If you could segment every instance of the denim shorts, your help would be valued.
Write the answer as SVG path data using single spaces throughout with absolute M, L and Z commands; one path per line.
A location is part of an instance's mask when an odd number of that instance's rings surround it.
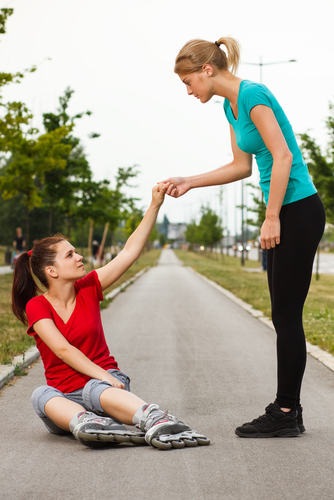
M 100 402 L 100 397 L 103 391 L 113 386 L 107 382 L 94 379 L 90 379 L 82 389 L 69 393 L 63 393 L 57 389 L 46 385 L 38 388 L 33 392 L 31 399 L 32 404 L 37 414 L 41 419 L 50 433 L 55 434 L 66 434 L 69 432 L 60 428 L 51 421 L 47 416 L 45 412 L 45 406 L 48 401 L 54 397 L 63 397 L 79 404 L 89 411 L 101 416 L 109 416 L 102 408 Z M 121 381 L 125 386 L 125 390 L 130 391 L 130 380 L 128 376 L 120 370 L 112 369 L 107 370 L 111 375 Z

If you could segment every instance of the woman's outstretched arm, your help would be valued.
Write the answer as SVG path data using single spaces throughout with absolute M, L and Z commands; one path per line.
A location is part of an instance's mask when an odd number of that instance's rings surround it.
M 177 198 L 181 196 L 191 189 L 210 186 L 226 184 L 251 176 L 252 170 L 252 155 L 241 150 L 238 146 L 233 128 L 230 125 L 231 144 L 233 156 L 232 162 L 212 171 L 193 176 L 185 177 L 171 177 L 163 181 L 163 183 L 168 183 L 168 188 L 166 193 L 171 196 Z
M 152 201 L 150 206 L 140 224 L 128 239 L 124 248 L 118 255 L 118 256 L 106 265 L 96 271 L 100 280 L 102 291 L 118 280 L 124 273 L 139 257 L 150 235 L 155 223 L 160 208 L 163 203 L 165 194 L 168 186 L 160 183 L 159 185 L 154 187 L 152 191 Z

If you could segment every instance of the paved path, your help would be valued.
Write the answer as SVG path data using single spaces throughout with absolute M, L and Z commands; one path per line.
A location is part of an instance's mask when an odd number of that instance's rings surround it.
M 334 404 L 334 374 L 311 357 L 308 361 L 303 400 L 307 433 L 299 437 L 287 439 L 240 439 L 233 433 L 236 426 L 259 415 L 267 404 L 275 398 L 275 335 L 271 330 L 179 263 L 171 250 L 165 250 L 158 266 L 150 270 L 124 293 L 120 294 L 102 314 L 108 343 L 120 366 L 132 378 L 132 390 L 149 402 L 157 402 L 186 421 L 197 430 L 205 432 L 212 440 L 212 446 L 162 452 L 148 447 L 121 447 L 105 450 L 90 450 L 69 437 L 51 436 L 43 427 L 30 406 L 30 395 L 34 388 L 44 383 L 42 366 L 40 362 L 15 384 L 1 391 L 0 489 L 2 498 L 12 500 L 107 500 L 111 499 L 124 500 L 170 499 L 174 500 L 310 500 L 333 500 L 334 434 L 333 424 Z

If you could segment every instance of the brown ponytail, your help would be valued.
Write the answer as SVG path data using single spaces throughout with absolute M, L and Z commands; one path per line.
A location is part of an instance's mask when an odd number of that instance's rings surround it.
M 193 73 L 202 70 L 203 65 L 209 64 L 221 70 L 229 70 L 234 74 L 236 73 L 240 59 L 240 45 L 236 39 L 229 37 L 223 37 L 215 42 L 211 42 L 199 39 L 189 40 L 180 51 L 175 62 L 174 72 L 179 75 L 183 75 Z M 220 48 L 220 45 L 224 45 L 227 50 L 227 55 L 224 50 Z
M 27 325 L 28 323 L 25 311 L 26 306 L 29 300 L 37 295 L 41 291 L 34 279 L 32 274 L 33 273 L 47 290 L 49 288 L 47 276 L 45 271 L 46 267 L 54 265 L 57 253 L 56 245 L 66 239 L 60 234 L 55 236 L 46 238 L 36 243 L 33 249 L 30 258 L 28 252 L 23 253 L 17 260 L 14 267 L 14 272 L 12 292 L 12 309 L 14 314 L 23 324 Z

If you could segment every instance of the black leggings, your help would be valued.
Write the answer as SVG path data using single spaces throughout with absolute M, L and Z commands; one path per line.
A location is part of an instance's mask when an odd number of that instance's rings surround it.
M 267 269 L 272 311 L 272 318 L 277 334 L 277 366 L 278 384 L 276 401 L 282 408 L 295 408 L 300 402 L 301 385 L 306 363 L 306 345 L 302 319 L 303 307 L 310 286 L 314 257 L 324 230 L 325 220 L 324 207 L 317 193 L 311 196 L 290 204 L 283 206 L 280 213 L 281 229 L 281 243 L 274 248 L 267 251 Z

